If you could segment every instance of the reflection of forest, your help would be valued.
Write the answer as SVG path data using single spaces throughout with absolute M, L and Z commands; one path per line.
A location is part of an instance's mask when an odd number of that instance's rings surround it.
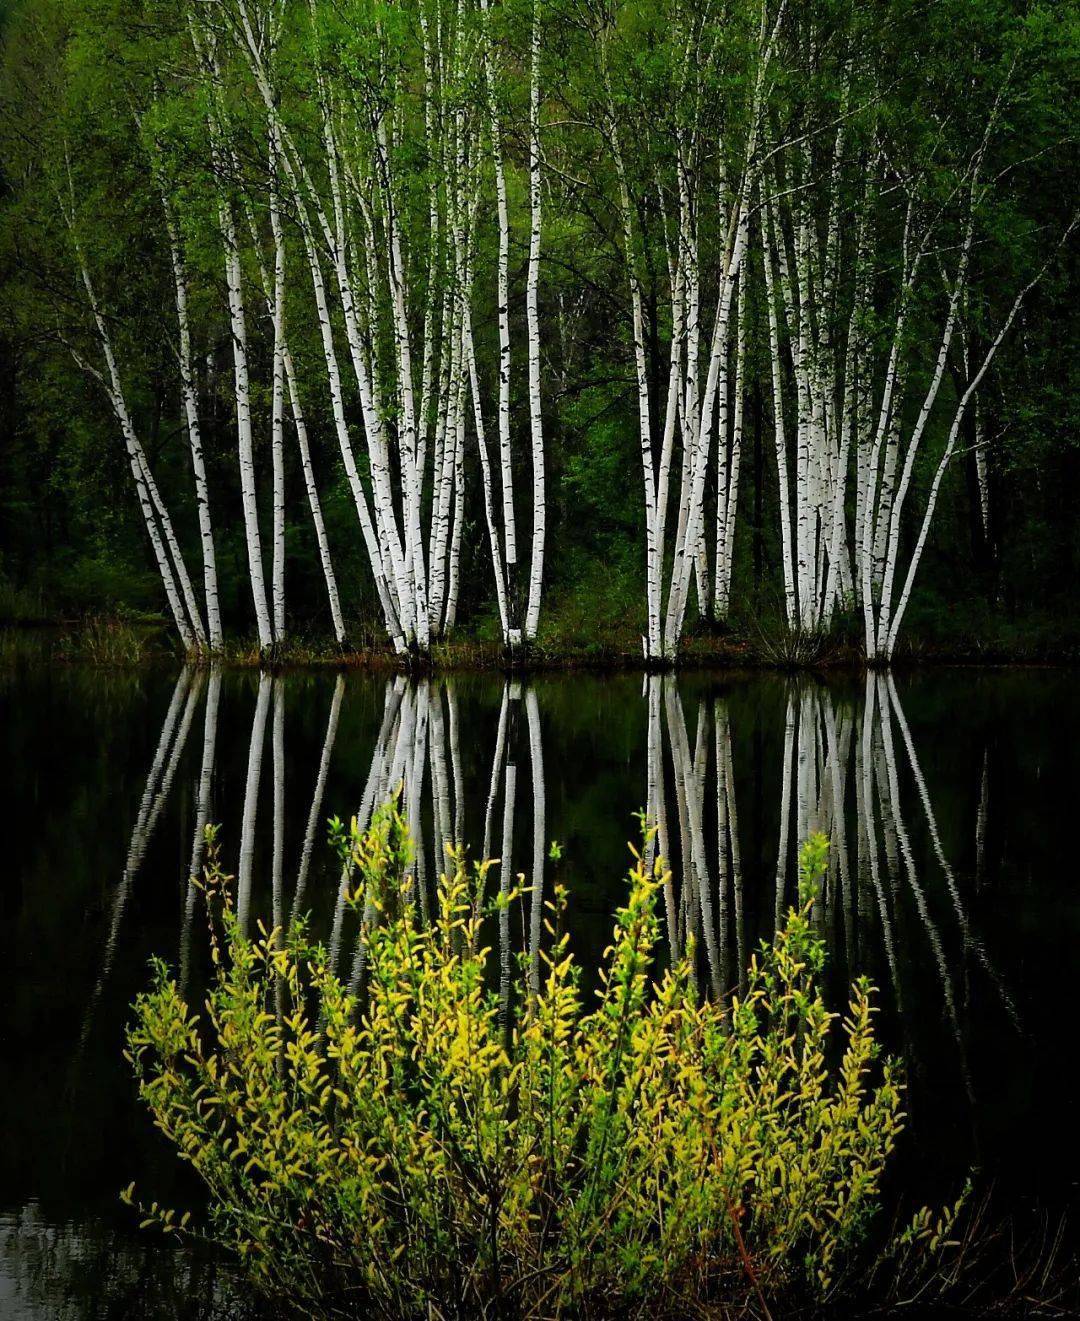
M 1068 980 L 1077 909 L 1069 880 L 1068 785 L 1075 782 L 1075 708 L 1063 679 L 1028 675 L 798 678 L 693 675 L 518 681 L 459 675 L 414 681 L 331 674 L 274 676 L 198 669 L 134 678 L 73 671 L 21 680 L 7 729 L 14 818 L 42 823 L 37 836 L 13 835 L 5 927 L 14 991 L 8 1005 L 4 1230 L 19 1234 L 24 1209 L 61 1231 L 84 1224 L 128 1235 L 136 1257 L 147 1251 L 115 1194 L 129 1179 L 175 1202 L 187 1196 L 137 1100 L 121 1050 L 132 997 L 147 984 L 147 958 L 158 953 L 174 966 L 194 1012 L 201 1012 L 210 966 L 203 896 L 187 878 L 205 863 L 203 824 L 218 823 L 221 857 L 251 932 L 304 915 L 346 985 L 361 989 L 367 975 L 363 912 L 345 901 L 356 885 L 328 842 L 328 818 L 357 816 L 361 826 L 397 787 L 416 842 L 416 904 L 430 915 L 447 842 L 499 859 L 487 873 L 489 987 L 512 1021 L 542 967 L 544 906 L 559 883 L 567 888 L 566 924 L 591 1004 L 598 961 L 625 889 L 626 841 L 639 837 L 638 810 L 655 826 L 648 848 L 666 860 L 670 876 L 658 895 L 659 967 L 692 945 L 698 993 L 720 1000 L 738 990 L 744 968 L 795 897 L 798 842 L 814 828 L 829 835 L 828 871 L 813 916 L 828 949 L 824 983 L 829 1006 L 841 1011 L 850 977 L 865 972 L 877 986 L 881 1043 L 906 1060 L 905 1187 L 927 1202 L 948 1194 L 974 1164 L 1026 1197 L 1065 1197 L 1076 1175 L 1070 1093 L 1060 1082 L 1059 1043 L 1069 1038 Z M 523 884 L 524 895 L 504 913 L 494 900 Z M 561 841 L 562 861 L 550 860 L 550 841 Z
M 47 1221 L 33 1202 L 12 1215 L 0 1215 L 0 1315 L 6 1317 L 41 1316 L 53 1321 L 79 1321 L 83 1318 L 159 1316 L 166 1307 L 167 1315 L 189 1321 L 233 1321 L 256 1314 L 245 1306 L 248 1292 L 230 1268 L 208 1255 L 157 1239 L 153 1252 L 133 1253 L 127 1237 L 103 1221 L 56 1226 Z
M 901 950 L 902 906 L 912 905 L 937 979 L 940 998 L 966 1080 L 961 980 L 971 958 L 986 972 L 1015 1024 L 1017 1009 L 972 922 L 945 849 L 916 747 L 892 676 L 870 673 L 861 700 L 839 700 L 825 684 L 801 680 L 787 685 L 781 780 L 774 788 L 778 826 L 772 902 L 755 895 L 756 928 L 750 930 L 736 793 L 732 726 L 726 697 L 695 697 L 689 710 L 675 677 L 648 677 L 643 688 L 649 860 L 660 854 L 670 870 L 662 895 L 662 924 L 670 952 L 683 955 L 692 941 L 703 993 L 721 997 L 741 985 L 754 945 L 796 900 L 796 860 L 799 844 L 814 830 L 830 837 L 827 872 L 814 917 L 849 971 L 859 970 L 868 944 L 883 948 L 892 1003 L 903 1014 L 909 951 Z M 382 714 L 355 820 L 362 830 L 378 806 L 398 791 L 415 846 L 414 879 L 418 907 L 426 919 L 432 912 L 437 876 L 449 847 L 481 843 L 481 855 L 501 860 L 492 874 L 505 896 L 520 875 L 527 888 L 521 922 L 530 982 L 539 976 L 547 839 L 542 718 L 536 688 L 515 681 L 504 684 L 487 786 L 464 784 L 461 715 L 454 679 L 407 679 L 386 680 Z M 290 854 L 285 836 L 286 733 L 284 679 L 261 675 L 252 712 L 241 818 L 236 904 L 242 924 L 251 928 L 258 832 L 270 831 L 272 924 L 285 926 L 315 898 L 309 884 L 313 856 L 333 804 L 323 802 L 347 687 L 340 676 L 333 689 L 303 837 Z M 193 790 L 194 818 L 189 873 L 202 867 L 216 750 L 221 674 L 184 669 L 178 676 L 144 789 L 123 873 L 116 889 L 98 984 L 87 1011 L 87 1024 L 113 959 L 128 897 L 202 703 L 204 736 Z M 355 989 L 363 981 L 365 921 L 349 922 L 350 870 L 341 870 L 327 942 L 332 963 Z M 929 855 L 911 843 L 913 826 L 929 844 L 950 902 L 946 913 L 934 912 L 917 859 Z M 511 913 L 503 906 L 497 919 L 501 991 L 508 1000 L 514 965 Z M 976 880 L 984 873 L 989 757 L 983 757 L 975 822 Z M 181 927 L 181 983 L 189 978 L 197 889 L 189 883 Z M 258 819 L 268 726 L 273 803 L 270 823 Z M 483 788 L 483 821 L 466 821 L 466 801 L 478 802 Z M 945 953 L 958 946 L 964 952 L 961 968 Z M 761 913 L 772 914 L 763 932 Z
M 619 901 L 640 810 L 656 825 L 649 847 L 667 860 L 670 877 L 658 894 L 659 966 L 692 944 L 698 992 L 720 1000 L 738 989 L 742 971 L 796 894 L 796 847 L 816 827 L 830 836 L 829 869 L 814 916 L 828 948 L 824 993 L 839 1012 L 851 977 L 864 972 L 877 986 L 882 1047 L 907 1061 L 905 1186 L 926 1202 L 947 1195 L 974 1163 L 1022 1197 L 1071 1198 L 1076 1166 L 1071 1092 L 1060 1080 L 1060 1042 L 1069 1040 L 1069 976 L 1077 910 L 1069 875 L 1068 799 L 1076 768 L 1075 711 L 1068 682 L 1054 676 L 950 674 L 812 678 L 692 674 L 503 683 L 493 676 L 452 675 L 423 680 L 199 670 L 130 678 L 73 671 L 21 680 L 7 726 L 13 816 L 42 830 L 12 834 L 4 929 L 15 982 L 5 1010 L 5 1233 L 31 1208 L 59 1231 L 86 1223 L 129 1233 L 131 1252 L 154 1255 L 115 1196 L 129 1180 L 170 1204 L 190 1197 L 137 1101 L 123 1053 L 123 1028 L 154 953 L 176 967 L 193 1012 L 200 1012 L 211 968 L 202 893 L 186 879 L 203 864 L 203 822 L 219 823 L 220 859 L 242 899 L 250 932 L 304 915 L 346 985 L 361 988 L 367 975 L 362 912 L 345 902 L 354 886 L 326 837 L 331 814 L 365 822 L 397 785 L 417 843 L 417 904 L 430 912 L 446 842 L 500 859 L 486 874 L 490 989 L 513 1018 L 539 971 L 545 902 L 564 884 L 570 945 L 580 961 L 586 1004 Z M 494 903 L 522 877 L 526 892 L 505 914 Z

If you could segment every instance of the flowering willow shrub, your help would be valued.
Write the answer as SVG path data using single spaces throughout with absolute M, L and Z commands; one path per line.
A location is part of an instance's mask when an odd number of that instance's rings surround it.
M 431 925 L 422 924 L 407 878 L 412 848 L 400 816 L 385 808 L 368 831 L 345 837 L 360 880 L 354 901 L 367 915 L 367 973 L 362 999 L 350 994 L 300 927 L 249 939 L 239 929 L 226 878 L 213 860 L 206 876 L 215 970 L 203 1017 L 194 1014 L 162 962 L 137 1002 L 127 1045 L 141 1093 L 158 1125 L 209 1190 L 207 1236 L 238 1254 L 258 1287 L 312 1315 L 608 1315 L 644 1307 L 651 1316 L 712 1302 L 759 1305 L 790 1290 L 828 1296 L 866 1237 L 883 1169 L 901 1127 L 900 1091 L 891 1062 L 878 1063 L 869 985 L 854 983 L 839 1052 L 830 1048 L 836 1025 L 814 982 L 824 954 L 808 918 L 828 844 L 819 836 L 802 850 L 802 905 L 752 961 L 745 996 L 726 1005 L 698 999 L 688 960 L 654 976 L 662 869 L 635 858 L 593 1006 L 587 1008 L 563 923 L 565 890 L 549 906 L 543 976 L 508 1023 L 483 938 L 487 863 L 471 868 L 452 854 Z M 191 1220 L 155 1205 L 142 1209 L 145 1224 L 190 1234 Z

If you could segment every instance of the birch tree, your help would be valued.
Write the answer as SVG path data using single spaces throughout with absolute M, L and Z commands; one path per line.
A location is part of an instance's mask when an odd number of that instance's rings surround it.
M 159 184 L 175 292 L 178 333 L 178 362 L 182 403 L 189 443 L 202 550 L 204 589 L 209 645 L 212 651 L 220 651 L 224 642 L 219 603 L 216 553 L 200 424 L 189 311 L 189 282 L 179 229 L 167 184 L 158 170 Z
M 181 643 L 188 653 L 206 648 L 207 637 L 193 587 L 168 509 L 152 473 L 145 450 L 137 435 L 128 405 L 112 336 L 100 305 L 86 256 L 78 236 L 75 208 L 75 192 L 68 167 L 68 200 L 58 193 L 58 202 L 68 228 L 79 278 L 91 317 L 98 348 L 105 370 L 98 367 L 74 345 L 69 345 L 74 360 L 84 371 L 101 385 L 113 410 L 123 438 L 142 517 Z
M 477 367 L 471 305 L 467 311 L 465 329 L 469 385 L 473 403 L 473 417 L 482 475 L 485 522 L 487 526 L 503 643 L 511 654 L 523 643 L 535 642 L 540 614 L 546 540 L 546 486 L 544 432 L 541 393 L 541 332 L 539 316 L 539 278 L 542 235 L 541 72 L 542 38 L 540 0 L 532 0 L 525 63 L 528 70 L 527 138 L 528 248 L 525 299 L 526 362 L 530 453 L 532 472 L 532 532 L 527 590 L 519 577 L 519 555 L 513 458 L 511 290 L 510 277 L 511 220 L 508 183 L 509 165 L 505 148 L 506 128 L 505 41 L 499 42 L 499 5 L 480 0 L 482 24 L 483 106 L 482 136 L 490 154 L 497 228 L 497 282 L 495 300 L 499 344 L 498 353 L 497 425 L 501 500 L 496 501 L 487 441 L 483 379 Z M 490 196 L 484 195 L 483 204 L 490 207 Z M 476 291 L 469 287 L 470 303 Z M 476 264 L 471 254 L 467 266 Z
M 811 636 L 827 630 L 837 613 L 860 609 L 868 662 L 890 662 L 930 530 L 943 478 L 955 456 L 965 414 L 1028 294 L 1042 277 L 1073 225 L 1042 249 L 1006 301 L 977 358 L 970 353 L 962 325 L 985 221 L 1015 163 L 1000 150 L 1003 117 L 1012 103 L 1023 49 L 1013 34 L 988 34 L 999 42 L 980 68 L 917 61 L 909 50 L 897 62 L 880 32 L 853 26 L 834 41 L 793 15 L 783 34 L 785 63 L 805 70 L 807 86 L 832 80 L 836 97 L 816 105 L 812 94 L 796 105 L 792 121 L 775 132 L 759 182 L 762 265 L 767 313 L 786 614 L 792 633 Z M 887 85 L 908 77 L 924 91 L 916 129 L 902 130 L 880 109 Z M 936 448 L 920 512 L 912 508 L 929 447 Z M 962 115 L 950 112 L 961 86 L 969 103 Z M 948 390 L 948 366 L 955 359 L 955 388 Z
M 657 28 L 644 41 L 662 43 L 662 75 L 641 90 L 645 72 L 633 62 L 642 34 L 620 31 L 620 10 L 603 9 L 597 32 L 604 100 L 599 112 L 614 166 L 617 211 L 630 296 L 630 320 L 645 501 L 647 631 L 641 642 L 647 663 L 664 663 L 675 658 L 683 631 L 691 586 L 695 585 L 702 614 L 728 609 L 738 487 L 746 334 L 739 330 L 739 281 L 747 250 L 761 131 L 783 5 L 742 12 L 729 32 L 718 6 L 680 1 L 657 13 Z M 658 215 L 668 321 L 667 385 L 663 405 L 654 396 L 646 349 L 645 298 L 651 255 L 650 211 Z M 711 334 L 702 314 L 702 231 L 706 222 L 714 245 L 704 269 L 717 271 Z M 706 498 L 712 472 L 716 491 L 715 584 L 711 587 L 706 537 Z M 670 494 L 676 437 L 680 442 L 677 518 L 668 575 Z M 737 91 L 718 97 L 718 87 L 737 69 Z M 736 343 L 735 372 L 728 361 Z
M 260 648 L 268 651 L 274 643 L 274 629 L 267 597 L 257 494 L 251 402 L 247 312 L 237 223 L 229 185 L 232 157 L 228 140 L 228 123 L 223 100 L 222 75 L 215 30 L 201 25 L 201 21 L 192 16 L 190 26 L 193 49 L 203 69 L 209 94 L 207 124 L 212 170 L 217 193 L 217 217 L 223 253 L 233 361 L 238 460 L 249 577 Z M 275 348 L 275 374 L 279 355 Z M 279 406 L 275 402 L 275 414 L 279 417 Z

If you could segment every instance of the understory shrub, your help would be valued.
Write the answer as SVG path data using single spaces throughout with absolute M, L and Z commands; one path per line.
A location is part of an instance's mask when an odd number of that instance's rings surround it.
M 846 652 L 856 654 L 862 641 L 854 632 L 854 618 L 837 617 L 827 624 L 807 625 L 790 621 L 780 602 L 774 610 L 760 616 L 752 614 L 747 619 L 752 649 L 760 661 L 768 665 L 789 669 L 799 669 L 825 664 Z
M 824 1300 L 836 1296 L 867 1243 L 884 1167 L 903 1123 L 895 1064 L 878 1056 L 869 984 L 857 980 L 843 1019 L 827 1010 L 815 981 L 824 952 L 809 915 L 828 845 L 817 836 L 801 852 L 801 904 L 750 965 L 746 995 L 727 1003 L 702 1000 L 694 989 L 692 958 L 654 973 L 663 867 L 636 854 L 594 1002 L 587 1005 L 563 923 L 566 897 L 560 886 L 548 906 L 542 967 L 510 1011 L 484 940 L 491 911 L 521 894 L 487 899 L 488 866 L 451 853 L 431 924 L 422 922 L 410 878 L 412 845 L 393 807 L 381 810 L 369 831 L 340 832 L 360 880 L 352 900 L 366 919 L 366 973 L 359 995 L 350 994 L 301 926 L 245 936 L 215 854 L 205 877 L 214 970 L 203 1017 L 193 1013 L 164 963 L 155 963 L 151 988 L 137 998 L 127 1053 L 156 1124 L 203 1180 L 210 1195 L 203 1234 L 239 1255 L 256 1286 L 310 1316 L 505 1317 L 767 1314 L 775 1299 Z M 190 1216 L 139 1202 L 132 1187 L 124 1196 L 169 1233 L 195 1233 Z M 911 1237 L 945 1231 L 926 1222 Z
M 90 616 L 78 628 L 61 639 L 58 650 L 61 657 L 104 667 L 126 667 L 139 665 L 151 657 L 155 650 L 156 630 L 122 617 Z

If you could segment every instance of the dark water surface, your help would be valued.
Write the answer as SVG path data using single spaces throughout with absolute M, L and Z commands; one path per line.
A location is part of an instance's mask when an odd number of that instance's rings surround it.
M 144 1196 L 187 1205 L 197 1196 L 139 1108 L 121 1051 L 123 1028 L 152 954 L 166 956 L 196 995 L 206 970 L 203 918 L 188 880 L 199 821 L 217 821 L 249 922 L 307 909 L 346 977 L 356 965 L 356 918 L 341 905 L 340 866 L 327 844 L 326 817 L 363 811 L 401 778 L 425 842 L 420 874 L 430 883 L 443 837 L 503 856 L 511 839 L 513 868 L 550 887 L 555 875 L 543 845 L 560 841 L 576 951 L 592 965 L 607 941 L 640 808 L 658 817 L 674 873 L 662 916 L 668 946 L 695 936 L 703 991 L 726 992 L 793 892 L 794 849 L 810 828 L 827 830 L 834 857 L 819 915 L 830 947 L 829 988 L 838 1003 L 849 974 L 867 971 L 881 989 L 881 1034 L 907 1061 L 910 1121 L 898 1178 L 910 1197 L 948 1196 L 974 1165 L 1010 1206 L 1074 1204 L 1080 1169 L 1080 1115 L 1072 1073 L 1080 903 L 1076 850 L 1080 780 L 1080 694 L 1073 673 L 946 671 L 824 682 L 768 677 L 558 677 L 507 688 L 497 676 L 414 684 L 365 676 L 132 673 L 11 666 L 0 671 L 0 797 L 6 819 L 0 951 L 6 982 L 0 1010 L 0 1318 L 242 1315 L 243 1295 L 222 1269 L 140 1233 L 116 1195 L 133 1178 Z M 535 949 L 529 902 L 511 925 L 506 956 Z

